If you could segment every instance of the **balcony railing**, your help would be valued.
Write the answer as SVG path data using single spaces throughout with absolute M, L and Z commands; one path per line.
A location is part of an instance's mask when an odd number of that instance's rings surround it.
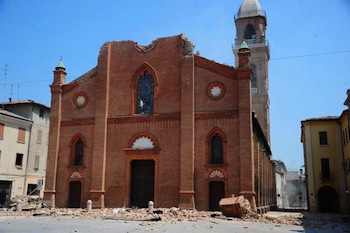
M 327 175 L 323 175 L 321 170 L 319 173 L 319 175 L 321 183 L 333 183 L 334 181 L 334 177 L 333 172 L 329 172 L 331 173 Z
M 253 48 L 251 47 L 268 46 L 268 40 L 264 39 L 266 38 L 264 36 L 259 42 L 256 38 L 250 39 L 244 39 L 248 46 L 248 47 Z M 242 42 L 240 39 L 239 41 L 237 37 L 235 40 L 235 48 L 239 48 L 241 46 Z

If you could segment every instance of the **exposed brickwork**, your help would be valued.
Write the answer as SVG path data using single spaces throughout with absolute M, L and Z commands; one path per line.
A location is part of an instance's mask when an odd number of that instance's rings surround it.
M 196 208 L 202 210 L 209 208 L 209 182 L 214 181 L 223 181 L 225 185 L 225 196 L 244 194 L 254 203 L 255 188 L 254 183 L 255 170 L 252 110 L 252 102 L 250 90 L 250 78 L 251 72 L 250 68 L 237 69 L 216 63 L 191 54 L 189 41 L 182 35 L 158 39 L 150 46 L 143 48 L 131 41 L 109 42 L 102 46 L 96 68 L 69 84 L 52 85 L 51 127 L 46 188 L 45 196 L 46 200 L 55 200 L 49 204 L 64 208 L 70 204 L 70 181 L 81 181 L 80 205 L 84 206 L 88 199 L 92 200 L 95 208 L 130 206 L 131 196 L 131 165 L 133 160 L 154 160 L 154 202 L 156 207 L 169 207 Z M 152 75 L 154 82 L 154 114 L 135 114 L 137 93 L 137 82 L 145 70 Z M 224 164 L 209 164 L 209 150 L 210 136 L 219 131 L 224 144 Z M 75 152 L 75 141 L 77 137 L 83 138 L 84 146 L 83 166 L 72 166 L 72 158 Z M 209 98 L 207 87 L 216 82 L 225 87 L 225 94 L 219 99 Z M 134 142 L 141 137 L 153 143 L 153 148 L 133 148 Z M 80 107 L 74 104 L 80 93 L 84 93 L 86 103 Z

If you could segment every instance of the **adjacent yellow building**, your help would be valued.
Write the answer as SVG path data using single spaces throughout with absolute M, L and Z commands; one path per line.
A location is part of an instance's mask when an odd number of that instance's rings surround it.
M 350 213 L 349 189 L 350 185 L 349 182 L 350 178 L 349 174 L 350 166 L 350 148 L 349 119 L 349 110 L 347 109 L 339 116 L 332 116 L 313 118 L 302 121 L 301 126 L 302 130 L 301 135 L 301 140 L 303 144 L 307 188 L 308 208 L 310 212 L 333 212 Z M 344 104 L 349 105 L 349 89 L 348 92 L 348 97 Z
M 350 109 L 350 89 L 348 89 L 347 92 L 347 98 L 344 103 L 348 108 L 347 111 L 344 111 L 340 118 L 340 121 L 342 126 L 343 150 L 344 160 L 342 164 L 342 166 L 344 170 L 346 196 L 347 200 L 346 202 L 347 206 L 347 212 L 350 213 L 350 161 L 350 113 L 349 115 Z

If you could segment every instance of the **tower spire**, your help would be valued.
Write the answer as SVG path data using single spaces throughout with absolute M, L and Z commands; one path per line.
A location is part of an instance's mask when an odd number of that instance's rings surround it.
M 61 58 L 59 62 L 55 68 L 54 73 L 54 78 L 53 85 L 61 85 L 66 84 L 66 74 L 67 74 L 65 70 L 67 70 L 66 69 L 63 63 L 62 58 Z
M 60 68 L 58 69 L 64 69 L 65 71 L 65 67 L 63 63 L 62 57 L 61 56 L 58 65 L 57 63 L 56 69 Z

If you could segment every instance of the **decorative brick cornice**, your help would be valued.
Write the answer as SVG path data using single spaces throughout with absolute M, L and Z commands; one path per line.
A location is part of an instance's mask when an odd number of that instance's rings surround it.
M 97 67 L 94 68 L 83 75 L 74 80 L 68 84 L 63 86 L 63 93 L 68 92 L 72 90 L 78 86 L 82 83 L 83 83 L 97 75 Z
M 145 53 L 150 51 L 154 49 L 157 43 L 157 41 L 155 40 L 151 42 L 151 44 L 144 46 L 137 43 L 135 43 L 135 48 L 140 52 L 141 52 Z
M 121 117 L 112 118 L 108 118 L 108 124 L 113 124 L 132 123 L 156 122 L 161 121 L 179 121 L 180 119 L 180 114 L 178 113 L 172 113 L 174 114 L 170 114 L 150 115 L 137 115 Z
M 195 120 L 199 120 L 214 119 L 229 119 L 238 117 L 238 110 L 234 110 L 230 111 L 214 112 L 209 112 L 195 113 Z
M 52 95 L 53 94 L 61 94 L 62 92 L 62 86 L 58 85 L 50 85 Z
M 194 56 L 195 65 L 204 69 L 209 70 L 209 71 L 226 77 L 227 78 L 233 79 L 237 79 L 237 73 L 240 71 L 238 71 L 233 67 L 226 65 L 225 65 L 211 61 L 199 56 Z
M 128 148 L 124 150 L 125 154 L 128 155 L 136 155 L 140 156 L 145 155 L 159 155 L 160 152 L 160 148 L 148 149 L 141 150 L 143 149 L 136 149 Z
M 153 122 L 168 121 L 181 121 L 180 113 L 171 113 L 173 114 L 150 115 L 139 115 L 127 116 L 112 118 L 108 118 L 108 124 L 114 124 L 137 123 Z M 195 120 L 218 119 L 229 119 L 238 117 L 238 110 L 231 110 L 233 111 L 211 112 L 207 112 L 195 113 Z M 91 125 L 95 124 L 95 118 L 88 118 L 86 119 L 75 119 L 71 120 L 61 121 L 61 126 L 64 127 L 72 126 Z
M 90 118 L 86 119 L 76 119 L 64 121 L 61 121 L 61 125 L 62 127 L 75 126 L 90 125 L 94 125 L 95 123 L 95 119 L 93 118 Z

